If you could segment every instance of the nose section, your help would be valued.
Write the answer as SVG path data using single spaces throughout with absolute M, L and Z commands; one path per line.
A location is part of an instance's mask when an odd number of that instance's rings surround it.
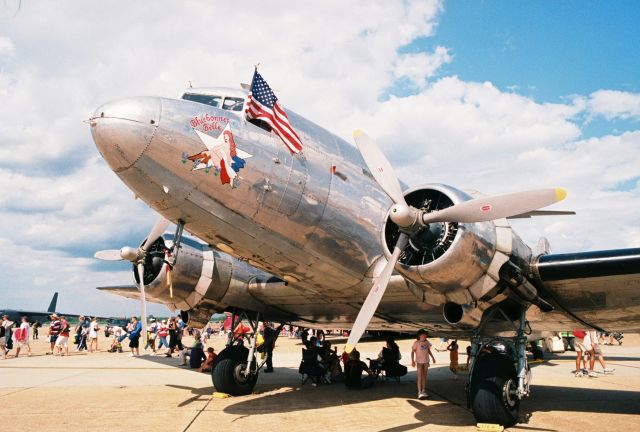
M 118 100 L 106 103 L 98 108 L 89 122 L 93 138 L 100 153 L 114 171 L 118 172 L 126 169 L 133 165 L 140 157 L 148 146 L 159 123 L 161 112 L 161 99 L 152 97 L 138 97 Z

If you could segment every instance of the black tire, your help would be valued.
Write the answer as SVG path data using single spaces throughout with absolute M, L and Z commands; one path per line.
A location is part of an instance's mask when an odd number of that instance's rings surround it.
M 572 338 L 568 338 L 568 349 L 572 351 L 575 351 L 575 338 L 571 337 Z
M 496 353 L 490 353 L 479 358 L 474 366 L 470 383 L 470 393 L 471 407 L 475 418 L 478 423 L 488 423 L 499 424 L 505 427 L 514 426 L 518 421 L 520 400 L 514 395 L 517 387 L 517 380 L 515 368 L 512 359 L 504 355 Z
M 212 367 L 212 381 L 217 391 L 235 396 L 239 396 L 251 394 L 257 382 L 258 374 L 253 374 L 245 378 L 243 373 L 246 368 L 247 364 L 248 349 L 240 346 L 233 346 L 224 349 L 217 357 Z
M 568 338 L 564 337 L 562 337 L 563 344 L 564 346 L 564 350 L 567 351 L 569 350 L 569 343 Z

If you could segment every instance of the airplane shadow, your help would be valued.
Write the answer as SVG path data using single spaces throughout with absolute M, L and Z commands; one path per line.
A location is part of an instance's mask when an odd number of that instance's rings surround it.
M 413 418 L 415 422 L 385 430 L 380 432 L 399 432 L 413 430 L 429 424 L 449 426 L 471 426 L 476 424 L 473 414 L 467 408 L 464 388 L 467 381 L 465 376 L 453 376 L 447 367 L 442 366 L 430 372 L 428 383 L 428 391 L 431 396 L 428 404 L 415 400 L 415 390 L 416 375 L 414 371 L 403 377 L 400 383 L 390 382 L 384 384 L 376 383 L 372 389 L 359 391 L 349 390 L 343 384 L 321 385 L 315 388 L 307 384 L 301 386 L 300 376 L 294 369 L 280 368 L 265 381 L 261 374 L 255 391 L 262 394 L 235 398 L 239 401 L 223 409 L 225 413 L 244 416 L 249 415 L 281 413 L 347 406 L 387 399 L 403 399 L 416 410 Z M 523 402 L 521 409 L 522 422 L 516 428 L 542 430 L 525 426 L 527 422 L 536 412 L 557 411 L 581 413 L 585 412 L 619 414 L 640 414 L 640 393 L 631 391 L 590 389 L 554 386 L 540 386 L 532 385 L 532 396 Z

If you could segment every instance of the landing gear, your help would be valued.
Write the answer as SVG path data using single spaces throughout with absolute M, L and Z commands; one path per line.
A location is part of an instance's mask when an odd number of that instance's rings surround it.
M 225 348 L 216 359 L 212 369 L 212 378 L 214 385 L 218 391 L 229 394 L 234 396 L 238 396 L 251 394 L 256 384 L 258 376 L 258 370 L 251 370 L 255 368 L 255 360 L 252 362 L 251 367 L 247 367 L 248 364 L 246 360 L 249 350 L 245 347 L 236 345 Z
M 526 330 L 525 309 L 523 306 L 517 326 L 511 319 L 517 336 L 511 338 L 503 337 L 497 337 L 487 338 L 479 335 L 482 325 L 472 339 L 472 359 L 470 375 L 470 380 L 467 387 L 469 405 L 478 423 L 493 423 L 508 427 L 512 426 L 517 423 L 519 416 L 520 401 L 530 393 L 529 389 L 531 374 L 527 364 L 525 348 L 526 344 Z M 507 315 L 498 309 L 507 319 Z
M 256 384 L 260 370 L 266 362 L 266 358 L 259 361 L 257 357 L 258 328 L 260 324 L 258 312 L 250 317 L 247 313 L 242 312 L 239 316 L 233 313 L 231 327 L 226 346 L 220 353 L 212 365 L 212 380 L 217 391 L 236 396 L 251 394 Z M 250 331 L 245 333 L 241 331 L 235 332 L 236 328 L 244 319 L 250 323 Z M 276 331 L 276 338 L 283 325 L 281 324 Z M 275 340 L 266 342 L 274 344 Z

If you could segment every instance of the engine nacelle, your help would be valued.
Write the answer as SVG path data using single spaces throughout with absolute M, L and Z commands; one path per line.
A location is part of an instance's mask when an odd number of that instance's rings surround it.
M 472 327 L 478 324 L 483 310 L 474 311 L 470 305 L 486 301 L 495 297 L 503 286 L 500 285 L 500 268 L 511 259 L 524 263 L 528 261 L 530 250 L 512 231 L 506 219 L 491 222 L 469 223 L 432 223 L 422 231 L 412 237 L 400 257 L 396 270 L 424 291 L 424 301 L 431 304 L 443 306 L 443 313 L 450 324 Z M 428 184 L 411 189 L 404 193 L 408 204 L 416 208 L 432 212 L 472 199 L 469 194 L 449 186 L 438 184 Z M 388 218 L 383 231 L 383 240 L 385 247 L 385 255 L 389 258 L 399 235 L 398 227 Z
M 231 257 L 213 250 L 207 246 L 189 238 L 183 237 L 180 246 L 175 266 L 169 271 L 165 254 L 166 248 L 170 246 L 172 237 L 165 235 L 167 242 L 161 237 L 149 248 L 145 262 L 145 272 L 144 277 L 147 299 L 153 301 L 166 304 L 170 309 L 183 311 L 189 318 L 188 326 L 203 327 L 215 311 L 225 309 L 221 302 L 229 287 L 231 282 L 233 262 Z M 140 281 L 134 264 L 133 270 L 136 283 Z

